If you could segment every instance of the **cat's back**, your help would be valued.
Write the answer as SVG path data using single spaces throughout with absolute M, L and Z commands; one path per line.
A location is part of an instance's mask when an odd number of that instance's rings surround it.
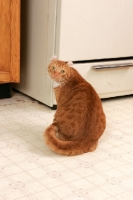
M 74 138 L 82 135 L 82 133 L 87 134 L 89 131 L 89 133 L 93 133 L 94 138 L 99 138 L 105 128 L 106 124 L 105 116 L 103 110 L 101 101 L 97 93 L 90 83 L 89 83 L 85 80 L 78 74 L 72 78 L 68 84 L 61 88 L 61 91 L 59 101 L 55 115 L 56 120 L 59 122 L 60 126 L 60 130 L 64 133 L 69 132 Z M 79 133 L 77 136 L 75 134 Z
M 73 72 L 73 76 L 69 82 L 63 87 L 61 87 L 59 103 L 58 106 L 59 110 L 62 110 L 62 112 L 73 113 L 73 115 L 78 113 L 83 115 L 87 113 L 87 112 L 91 112 L 91 114 L 94 110 L 96 113 L 96 110 L 101 113 L 102 109 L 102 104 L 100 99 L 97 93 L 91 84 L 86 81 L 74 68 L 72 68 Z
M 77 102 L 77 104 L 82 103 L 87 105 L 88 104 L 94 104 L 99 102 L 100 105 L 101 103 L 101 101 L 97 93 L 91 84 L 84 79 L 78 72 L 76 69 L 72 68 L 72 71 L 73 75 L 69 82 L 65 86 L 61 88 L 60 100 L 62 100 L 66 101 L 67 104 L 72 104 Z

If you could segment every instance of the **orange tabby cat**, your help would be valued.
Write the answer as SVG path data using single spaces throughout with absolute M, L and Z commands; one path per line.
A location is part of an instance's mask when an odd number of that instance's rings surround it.
M 53 122 L 45 131 L 44 136 L 46 143 L 50 148 L 50 149 L 59 154 L 70 155 L 77 155 L 92 151 L 96 149 L 98 142 L 98 140 L 103 133 L 106 125 L 106 121 L 102 106 L 101 101 L 98 95 L 92 86 L 84 79 L 82 77 L 75 69 L 71 67 L 66 63 L 62 61 L 57 60 L 53 60 L 48 67 L 48 71 L 51 78 L 55 81 L 60 84 L 59 86 L 54 89 L 57 102 L 57 108 Z

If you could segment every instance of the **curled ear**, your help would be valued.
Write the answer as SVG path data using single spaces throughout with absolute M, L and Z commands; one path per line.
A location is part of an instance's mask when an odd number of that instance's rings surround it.
M 73 66 L 73 62 L 72 61 L 68 61 L 67 63 L 71 68 Z
M 52 61 L 57 60 L 57 56 L 53 55 L 50 59 Z

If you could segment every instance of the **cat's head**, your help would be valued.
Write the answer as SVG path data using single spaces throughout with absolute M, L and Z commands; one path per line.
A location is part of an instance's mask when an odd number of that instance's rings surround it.
M 48 67 L 48 72 L 51 78 L 55 81 L 61 84 L 65 83 L 69 80 L 71 73 L 71 63 L 66 63 L 66 62 L 55 59 L 52 59 L 51 62 Z

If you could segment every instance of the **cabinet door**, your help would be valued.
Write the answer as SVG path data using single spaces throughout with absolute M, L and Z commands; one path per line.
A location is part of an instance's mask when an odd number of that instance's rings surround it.
M 19 82 L 20 80 L 20 0 L 0 0 L 0 83 Z

